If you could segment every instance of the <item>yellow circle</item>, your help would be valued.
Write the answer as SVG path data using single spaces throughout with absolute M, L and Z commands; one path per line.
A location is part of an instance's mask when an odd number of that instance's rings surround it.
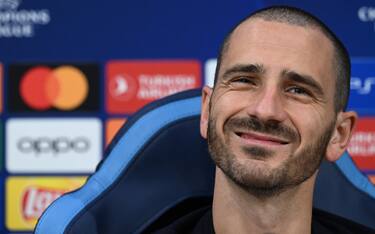
M 82 103 L 86 98 L 88 94 L 88 84 L 87 80 L 85 76 L 81 71 L 76 68 L 72 66 L 62 66 L 57 68 L 53 72 L 53 74 L 56 78 L 58 82 L 59 86 L 59 91 L 56 97 L 53 102 L 54 107 L 64 110 L 71 110 L 77 107 L 82 104 Z

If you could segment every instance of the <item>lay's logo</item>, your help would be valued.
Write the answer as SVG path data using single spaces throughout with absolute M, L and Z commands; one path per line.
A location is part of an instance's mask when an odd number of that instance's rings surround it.
M 39 64 L 23 65 L 10 65 L 9 69 L 8 102 L 9 111 L 14 112 L 20 112 L 29 111 L 36 112 L 55 111 L 60 112 L 83 111 L 99 111 L 99 69 L 97 65 L 89 64 L 52 64 L 54 65 Z
M 64 190 L 60 190 L 45 188 L 32 187 L 28 187 L 22 197 L 22 205 L 23 215 L 24 219 L 29 221 L 33 219 L 38 219 L 41 215 L 44 210 L 55 200 L 66 192 L 68 191 Z
M 6 221 L 6 227 L 11 231 L 29 231 L 33 230 L 38 219 L 46 208 L 55 200 L 65 193 L 76 189 L 82 186 L 85 181 L 85 177 L 8 177 L 6 183 L 6 215 L 5 213 Z

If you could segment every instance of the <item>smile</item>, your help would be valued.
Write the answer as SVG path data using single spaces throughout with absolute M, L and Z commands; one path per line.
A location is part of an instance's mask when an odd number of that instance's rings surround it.
M 278 146 L 285 145 L 289 143 L 289 141 L 273 136 L 265 135 L 256 133 L 242 132 L 235 132 L 235 134 L 241 138 L 246 144 L 250 144 L 274 146 Z

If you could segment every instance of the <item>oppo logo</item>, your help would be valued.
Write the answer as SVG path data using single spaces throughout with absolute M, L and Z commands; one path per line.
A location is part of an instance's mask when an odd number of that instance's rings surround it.
M 352 90 L 356 90 L 358 94 L 362 95 L 366 95 L 370 93 L 372 89 L 372 85 L 375 85 L 375 77 L 368 77 L 363 80 L 358 77 L 352 77 L 351 80 L 350 85 Z
M 45 153 L 51 153 L 56 154 L 73 152 L 76 153 L 84 153 L 88 151 L 90 147 L 90 143 L 88 139 L 84 137 L 79 137 L 72 139 L 65 137 L 50 138 L 46 137 L 35 138 L 35 139 L 29 137 L 25 137 L 20 139 L 17 143 L 17 149 L 23 153 L 34 153 L 38 154 Z
M 358 16 L 360 20 L 364 22 L 375 21 L 375 7 L 370 7 L 364 6 L 360 8 L 359 8 L 358 12 Z

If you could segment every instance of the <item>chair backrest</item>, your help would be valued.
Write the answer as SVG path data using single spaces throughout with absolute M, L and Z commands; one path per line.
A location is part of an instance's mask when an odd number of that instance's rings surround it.
M 214 180 L 214 171 L 215 167 L 209 156 L 206 141 L 199 135 L 199 122 L 201 99 L 201 90 L 189 90 L 157 101 L 147 106 L 137 113 L 123 126 L 106 151 L 105 157 L 94 174 L 90 177 L 82 188 L 61 197 L 49 206 L 40 219 L 35 230 L 36 234 L 73 233 L 141 233 L 155 225 L 154 221 L 159 219 L 169 212 L 184 212 L 188 209 L 193 209 L 205 202 L 211 202 Z M 375 189 L 368 179 L 360 173 L 347 153 L 334 164 L 325 162 L 321 165 L 314 196 L 314 205 L 319 208 L 342 216 L 371 227 L 375 228 Z M 189 206 L 177 206 L 182 203 L 189 203 Z

